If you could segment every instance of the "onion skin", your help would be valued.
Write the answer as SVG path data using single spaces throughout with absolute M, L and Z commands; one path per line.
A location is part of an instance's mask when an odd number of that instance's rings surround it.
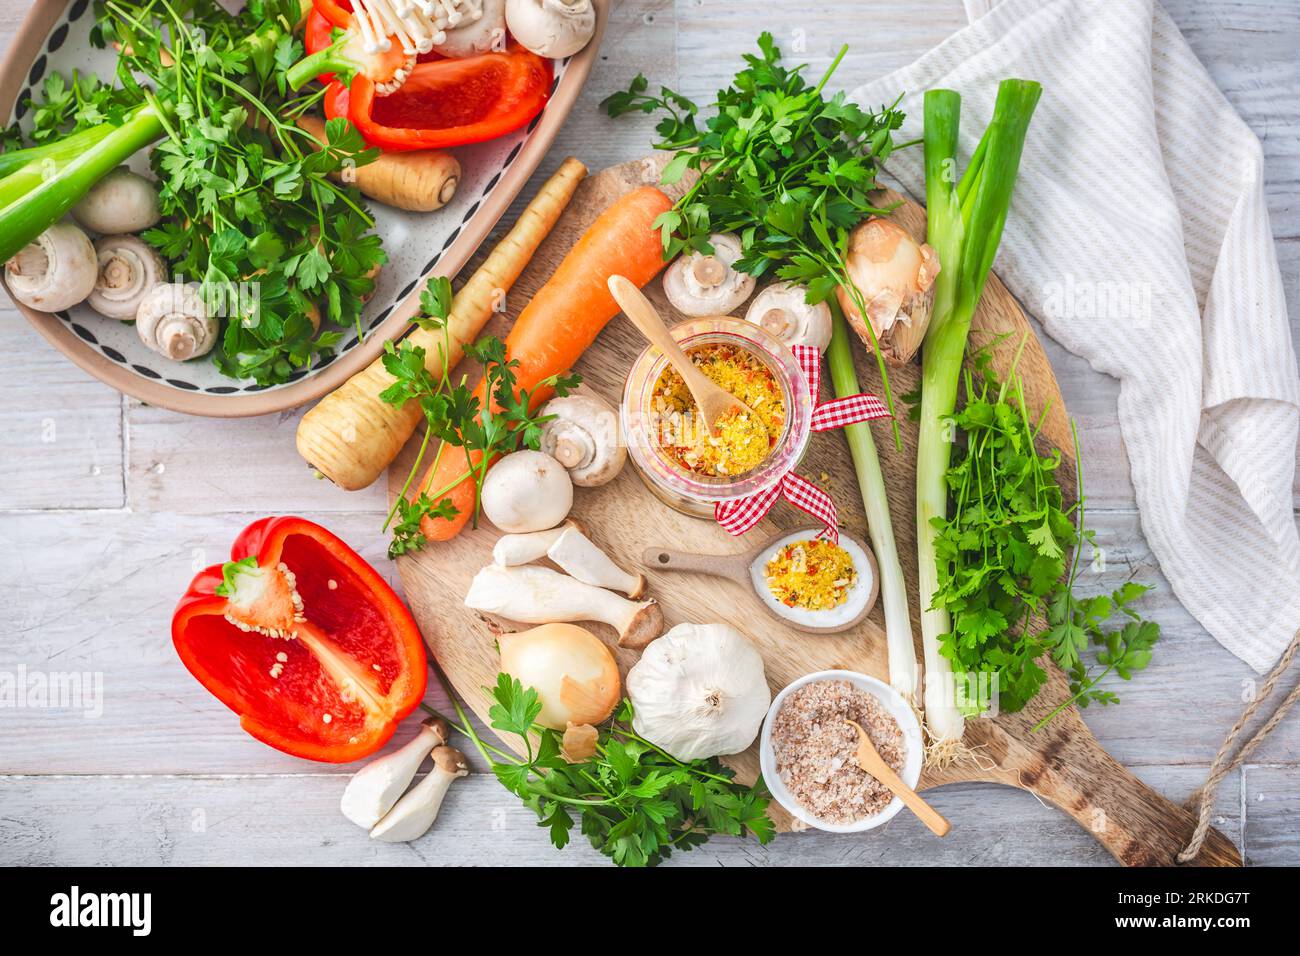
M 537 723 L 555 730 L 565 730 L 569 725 L 598 724 L 608 719 L 621 699 L 622 686 L 616 661 L 607 646 L 590 632 L 574 624 L 554 623 L 515 633 L 503 634 L 498 638 L 501 655 L 501 670 L 538 692 L 542 708 Z
M 846 260 L 848 275 L 866 306 L 866 320 L 849 290 L 842 286 L 835 291 L 849 324 L 868 347 L 872 348 L 873 336 L 885 361 L 894 366 L 906 365 L 919 349 L 929 324 L 934 298 L 934 281 L 940 270 L 939 258 L 931 246 L 917 242 L 907 231 L 893 221 L 872 216 L 856 227 L 850 235 Z

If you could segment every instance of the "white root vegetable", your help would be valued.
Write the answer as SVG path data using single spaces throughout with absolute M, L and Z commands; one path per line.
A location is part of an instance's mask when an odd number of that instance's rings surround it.
M 58 312 L 84 301 L 94 289 L 98 272 L 95 250 L 86 234 L 74 224 L 56 222 L 5 263 L 5 279 L 11 293 L 18 302 L 43 312 Z
M 620 440 L 618 411 L 594 394 L 580 393 L 552 399 L 543 406 L 540 414 L 555 416 L 542 427 L 541 451 L 552 456 L 566 468 L 574 485 L 582 487 L 595 487 L 613 480 L 625 465 L 627 450 Z
M 536 532 L 502 535 L 497 541 L 493 551 L 493 563 L 506 567 L 528 564 L 545 557 L 550 548 L 564 532 L 572 528 L 585 533 L 583 525 L 575 519 L 569 518 L 562 524 L 554 528 Z
M 505 9 L 506 22 L 510 32 L 520 44 L 537 55 L 552 58 L 561 58 L 573 55 L 585 47 L 594 35 L 596 20 L 595 11 L 590 0 L 506 0 Z
M 481 500 L 484 513 L 497 528 L 510 533 L 525 533 L 553 528 L 565 519 L 572 507 L 573 485 L 566 470 L 554 458 L 541 452 L 525 449 L 505 456 L 489 472 L 483 484 Z
M 430 773 L 398 801 L 371 830 L 370 838 L 385 842 L 409 842 L 422 836 L 434 823 L 448 789 L 455 780 L 469 774 L 467 759 L 460 750 L 448 746 L 439 746 L 430 753 L 435 765 Z
M 151 349 L 171 359 L 183 361 L 205 354 L 214 346 L 218 333 L 218 319 L 209 315 L 201 295 L 192 286 L 175 283 L 156 285 L 142 300 L 136 316 L 136 329 L 142 342 Z
M 537 689 L 541 708 L 537 721 L 544 726 L 563 731 L 569 724 L 597 724 L 607 720 L 621 699 L 621 681 L 617 664 L 609 648 L 590 631 L 573 624 L 553 623 L 539 626 L 526 631 L 500 634 L 497 639 L 501 654 L 500 670 L 519 680 L 523 686 Z
M 482 0 L 480 9 L 460 18 L 457 24 L 445 30 L 445 39 L 433 48 L 445 57 L 462 58 L 483 54 L 496 49 L 504 49 L 506 40 L 506 0 Z
M 711 254 L 693 252 L 681 256 L 668 267 L 664 274 L 663 283 L 664 291 L 672 306 L 686 316 L 706 316 L 727 314 L 738 307 L 750 296 L 755 286 L 755 277 L 732 268 L 733 264 L 742 254 L 741 240 L 730 232 L 710 235 Z
M 594 621 L 607 624 L 617 630 L 619 646 L 641 649 L 663 631 L 663 613 L 655 600 L 636 602 L 547 568 L 530 566 L 505 568 L 493 565 L 480 570 L 473 580 L 464 601 L 467 607 L 524 623 L 536 624 L 581 621 Z
M 860 292 L 866 307 L 865 320 L 848 291 L 843 287 L 837 288 L 837 296 L 849 323 L 867 346 L 871 348 L 871 336 L 866 326 L 869 321 L 882 357 L 891 364 L 902 365 L 909 361 L 920 346 L 929 325 L 934 298 L 934 283 L 940 269 L 938 256 L 930 245 L 917 243 L 907 231 L 892 220 L 873 216 L 857 226 L 850 235 L 846 263 L 848 276 Z
M 135 320 L 144 297 L 157 285 L 168 281 L 163 261 L 156 251 L 137 237 L 129 235 L 103 237 L 94 244 L 97 257 L 98 276 L 94 288 L 87 301 L 90 307 L 105 317 L 122 321 Z
M 810 345 L 824 352 L 830 342 L 832 328 L 830 308 L 825 301 L 812 305 L 805 302 L 808 287 L 791 282 L 779 282 L 765 287 L 752 301 L 745 315 L 746 321 L 761 327 L 788 345 Z
M 84 227 L 102 235 L 113 235 L 139 232 L 156 224 L 161 219 L 157 188 L 152 181 L 123 166 L 115 169 L 98 181 L 71 209 L 72 216 Z
M 588 538 L 582 532 L 575 529 L 566 529 L 547 551 L 548 557 L 567 573 L 583 583 L 625 593 L 629 598 L 638 599 L 645 593 L 646 581 L 644 574 L 633 574 L 622 569 Z
M 417 735 L 396 751 L 372 761 L 352 776 L 341 798 L 341 811 L 350 821 L 368 830 L 375 826 L 396 804 L 413 779 L 423 761 L 435 747 L 446 745 L 450 738 L 450 729 L 442 718 L 426 718 Z

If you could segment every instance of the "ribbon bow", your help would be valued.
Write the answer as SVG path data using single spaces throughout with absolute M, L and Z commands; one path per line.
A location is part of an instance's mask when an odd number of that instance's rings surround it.
M 783 497 L 792 504 L 817 518 L 825 526 L 821 534 L 838 544 L 838 516 L 834 503 L 827 493 L 803 477 L 795 473 L 792 468 L 770 487 L 753 495 L 715 504 L 715 519 L 728 533 L 738 536 L 748 531 L 768 513 L 779 497 Z M 811 430 L 820 432 L 859 422 L 890 417 L 887 405 L 874 395 L 861 394 L 819 403 L 821 353 L 816 347 L 795 344 L 792 349 L 809 387 L 814 407 L 811 419 Z

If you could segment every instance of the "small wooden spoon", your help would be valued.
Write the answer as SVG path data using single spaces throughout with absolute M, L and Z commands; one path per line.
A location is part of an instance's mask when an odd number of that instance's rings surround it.
M 859 741 L 856 758 L 860 768 L 876 779 L 902 800 L 907 807 L 937 836 L 943 837 L 950 831 L 950 823 L 904 782 L 879 754 L 866 731 L 856 721 L 845 719 L 846 723 L 852 725 L 858 731 Z
M 757 562 L 767 560 L 776 545 L 787 538 L 803 537 L 812 540 L 821 530 L 820 526 L 781 531 L 753 550 L 739 554 L 724 555 L 695 553 L 655 547 L 645 548 L 642 557 L 643 566 L 652 570 L 693 572 L 735 581 L 751 593 L 769 616 L 790 628 L 813 634 L 840 633 L 857 627 L 875 606 L 879 591 L 879 572 L 875 557 L 869 547 L 844 533 L 840 534 L 841 542 L 850 541 L 861 549 L 866 558 L 866 568 L 859 568 L 859 575 L 869 575 L 869 591 L 861 608 L 852 618 L 836 624 L 816 625 L 795 621 L 773 609 L 757 591 L 762 584 L 755 580 L 754 567 Z
M 653 305 L 635 284 L 622 275 L 613 275 L 607 280 L 608 287 L 616 302 L 632 322 L 650 343 L 662 351 L 680 375 L 694 399 L 709 436 L 717 437 L 719 420 L 730 414 L 754 415 L 753 410 L 735 396 L 719 386 L 698 369 L 680 347 Z

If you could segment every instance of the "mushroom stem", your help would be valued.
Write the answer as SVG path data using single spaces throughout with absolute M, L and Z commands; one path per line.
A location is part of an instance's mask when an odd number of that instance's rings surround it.
M 344 791 L 340 806 L 344 815 L 355 824 L 368 830 L 375 826 L 395 805 L 414 777 L 423 761 L 433 748 L 445 745 L 450 738 L 450 729 L 443 718 L 426 718 L 417 735 L 396 751 L 370 762 L 353 776 Z
M 494 546 L 493 555 L 494 563 L 501 566 L 514 566 L 527 564 L 546 556 L 550 547 L 569 529 L 584 530 L 582 524 L 575 519 L 570 518 L 558 527 L 536 532 L 502 535 Z
M 663 628 L 662 611 L 656 601 L 634 602 L 604 589 L 543 567 L 502 567 L 493 565 L 480 570 L 473 580 L 464 602 L 467 607 L 495 614 L 519 622 L 536 624 L 581 621 L 594 621 L 607 624 L 617 630 L 619 646 L 640 649 L 660 634 Z
M 640 598 L 645 591 L 646 581 L 644 575 L 629 573 L 621 568 L 579 530 L 569 529 L 563 532 L 547 552 L 549 558 L 571 576 L 584 583 L 599 587 L 623 592 L 633 599 Z
M 371 838 L 385 842 L 406 842 L 419 838 L 430 828 L 436 819 L 445 796 L 453 781 L 469 774 L 467 761 L 463 753 L 454 747 L 438 746 L 430 753 L 435 765 L 429 774 L 399 800 L 370 831 Z

